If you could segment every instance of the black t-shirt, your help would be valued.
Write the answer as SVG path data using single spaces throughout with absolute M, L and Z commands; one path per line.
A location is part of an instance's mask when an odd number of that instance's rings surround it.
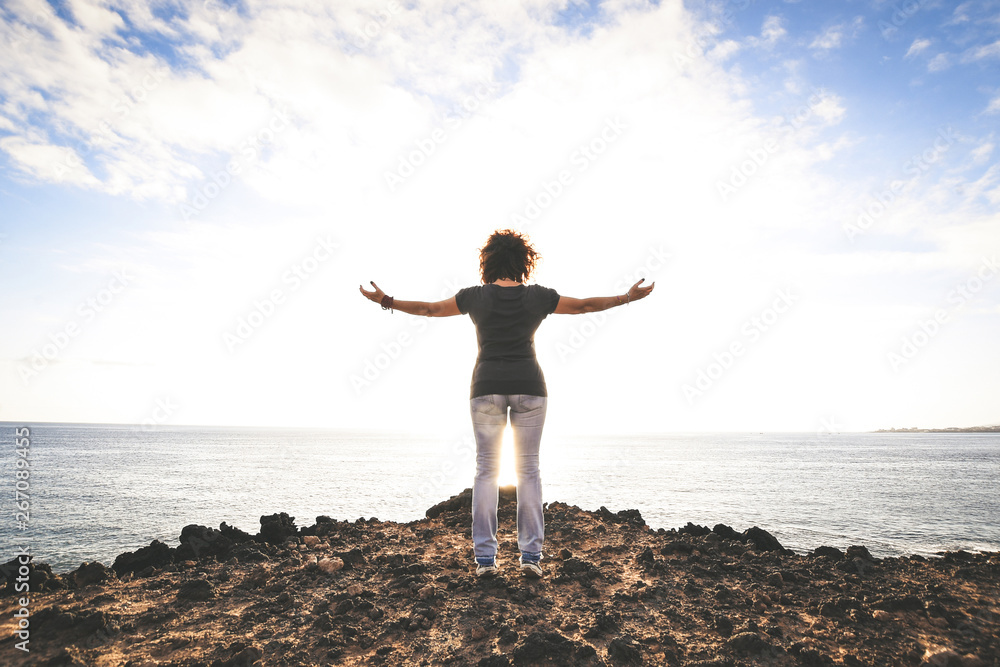
M 473 373 L 470 398 L 488 394 L 522 394 L 547 396 L 544 377 L 536 358 L 533 337 L 542 320 L 554 311 L 559 300 L 559 294 L 553 289 L 535 285 L 504 286 L 488 284 L 461 289 L 454 296 L 460 313 L 469 314 L 476 327 L 479 352 Z

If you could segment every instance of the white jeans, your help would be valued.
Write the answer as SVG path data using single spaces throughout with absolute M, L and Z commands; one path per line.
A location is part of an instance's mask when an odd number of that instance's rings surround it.
M 539 464 L 539 448 L 546 413 L 547 397 L 522 394 L 505 395 L 493 394 L 471 398 L 471 413 L 477 446 L 476 473 L 473 487 L 472 506 L 473 520 L 472 533 L 475 556 L 480 563 L 495 558 L 498 546 L 497 535 L 498 482 L 503 431 L 507 423 L 507 413 L 509 408 L 513 439 L 517 485 L 517 526 L 518 544 L 523 560 L 540 560 L 544 537 L 544 525 Z

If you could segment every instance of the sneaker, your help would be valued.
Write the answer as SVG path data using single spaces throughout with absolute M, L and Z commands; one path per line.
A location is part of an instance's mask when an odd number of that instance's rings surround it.
M 476 574 L 477 577 L 489 578 L 495 576 L 498 570 L 495 560 L 487 563 L 477 563 Z
M 543 572 L 538 561 L 522 560 L 520 563 L 520 569 L 523 574 L 531 578 L 540 578 L 543 576 Z

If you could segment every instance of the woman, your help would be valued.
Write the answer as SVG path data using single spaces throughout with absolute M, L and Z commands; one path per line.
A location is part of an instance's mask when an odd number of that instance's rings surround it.
M 517 481 L 517 529 L 521 572 L 534 578 L 544 575 L 540 565 L 544 533 L 541 485 L 538 465 L 540 440 L 546 414 L 547 394 L 544 376 L 536 360 L 533 335 L 547 314 L 577 314 L 600 311 L 647 297 L 656 283 L 641 288 L 642 278 L 623 295 L 579 299 L 559 295 L 554 289 L 527 284 L 540 257 L 525 236 L 510 230 L 495 231 L 480 250 L 480 270 L 483 285 L 461 289 L 451 298 L 437 302 L 397 301 L 371 282 L 374 292 L 360 288 L 362 295 L 388 309 L 397 309 L 416 316 L 443 317 L 468 313 L 476 327 L 479 351 L 473 373 L 470 398 L 477 453 L 472 503 L 472 533 L 477 576 L 496 575 L 498 483 L 501 444 L 509 407 L 515 454 Z

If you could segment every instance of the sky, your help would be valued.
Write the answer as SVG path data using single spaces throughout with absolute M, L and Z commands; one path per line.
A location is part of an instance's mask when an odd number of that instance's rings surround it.
M 397 299 L 437 301 L 478 282 L 478 249 L 494 229 L 513 228 L 528 234 L 543 258 L 532 281 L 577 298 L 620 294 L 640 278 L 657 285 L 648 299 L 593 315 L 549 315 L 534 337 L 549 393 L 547 432 L 855 431 L 996 424 L 1000 379 L 1000 166 L 996 144 L 1000 103 L 1000 1 L 889 1 L 553 2 L 181 2 L 11 0 L 0 13 L 0 421 L 327 427 L 460 433 L 469 428 L 469 385 L 477 351 L 474 326 L 467 316 L 429 319 L 381 310 L 358 293 L 371 280 Z

